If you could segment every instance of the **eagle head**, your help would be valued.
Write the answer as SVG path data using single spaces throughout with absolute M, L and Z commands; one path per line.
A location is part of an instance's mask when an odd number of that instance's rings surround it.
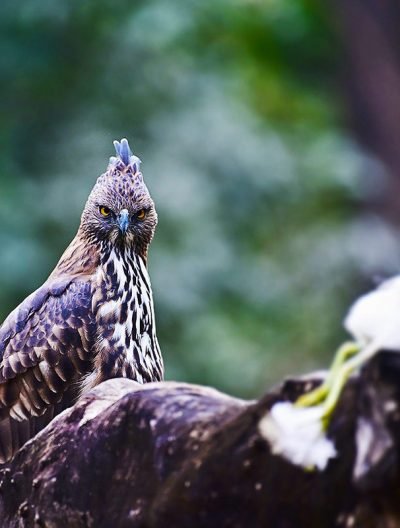
M 157 222 L 157 215 L 153 201 L 143 179 L 140 169 L 140 159 L 132 153 L 127 140 L 123 138 L 120 142 L 114 141 L 117 156 L 111 157 L 106 172 L 100 176 L 90 194 L 81 218 L 81 229 L 85 232 L 89 239 L 122 248 L 126 247 L 133 250 L 142 256 L 146 256 L 148 247 L 153 237 Z

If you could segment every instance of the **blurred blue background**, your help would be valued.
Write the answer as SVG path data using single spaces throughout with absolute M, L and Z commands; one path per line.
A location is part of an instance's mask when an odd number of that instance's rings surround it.
M 309 0 L 158 0 L 130 2 L 123 0 L 70 1 L 2 0 L 0 8 L 0 249 L 0 318 L 4 318 L 15 305 L 43 282 L 74 235 L 86 197 L 113 152 L 112 140 L 126 136 L 143 163 L 143 172 L 159 211 L 159 227 L 151 249 L 149 262 L 155 298 L 159 338 L 165 359 L 167 378 L 209 384 L 233 394 L 250 397 L 258 395 L 283 376 L 326 366 L 338 344 L 346 337 L 340 323 L 350 302 L 379 278 L 398 272 L 400 260 L 399 226 L 400 88 L 398 32 L 400 14 L 395 2 L 321 2 Z

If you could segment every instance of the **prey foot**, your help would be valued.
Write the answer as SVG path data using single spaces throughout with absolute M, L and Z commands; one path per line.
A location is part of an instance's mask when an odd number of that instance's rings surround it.
M 347 342 L 342 345 L 337 352 L 326 379 L 322 384 L 311 391 L 299 397 L 295 403 L 296 407 L 310 407 L 318 405 L 322 405 L 323 411 L 323 422 L 327 425 L 338 400 L 344 385 L 354 369 L 350 359 L 360 351 L 359 345 L 353 342 Z

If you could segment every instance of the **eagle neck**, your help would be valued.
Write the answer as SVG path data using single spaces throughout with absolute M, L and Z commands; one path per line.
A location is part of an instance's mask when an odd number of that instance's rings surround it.
M 103 255 L 97 273 L 97 287 L 100 295 L 96 302 L 95 311 L 99 329 L 98 344 L 99 351 L 97 359 L 102 378 L 106 379 L 119 376 L 131 378 L 141 383 L 160 380 L 163 376 L 163 363 L 157 339 L 152 290 L 150 280 L 144 259 L 128 248 L 115 247 L 101 253 Z

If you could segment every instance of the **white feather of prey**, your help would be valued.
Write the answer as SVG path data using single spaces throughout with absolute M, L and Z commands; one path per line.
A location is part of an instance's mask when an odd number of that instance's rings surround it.
M 262 436 L 267 440 L 274 455 L 279 455 L 294 464 L 310 470 L 315 468 L 321 471 L 325 469 L 330 459 L 336 457 L 337 453 L 333 442 L 327 438 L 323 428 L 322 415 L 323 411 L 322 406 L 307 407 L 296 407 L 292 402 L 277 402 L 259 422 L 259 430 Z
M 346 329 L 362 347 L 375 343 L 376 351 L 383 348 L 400 351 L 400 275 L 384 281 L 378 288 L 360 297 L 351 307 L 344 321 L 344 325 Z

